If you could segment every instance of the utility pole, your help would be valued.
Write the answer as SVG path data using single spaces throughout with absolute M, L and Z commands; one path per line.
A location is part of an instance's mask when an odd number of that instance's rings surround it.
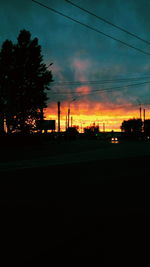
M 145 115 L 146 117 L 145 109 L 143 109 L 143 117 L 145 123 Z
M 143 109 L 143 117 L 144 121 L 143 130 L 145 134 L 145 109 Z
M 82 125 L 82 121 L 81 124 L 81 133 L 83 132 L 82 129 L 83 131 Z
M 103 132 L 105 132 L 105 123 L 103 123 Z
M 142 119 L 141 110 L 141 105 L 139 111 L 140 109 L 140 119 Z
M 66 116 L 66 131 L 67 129 L 67 114 Z
M 60 132 L 60 102 L 56 103 L 58 104 L 58 132 Z
M 70 112 L 71 114 L 70 109 L 70 104 L 75 101 L 76 101 L 76 98 L 73 98 L 72 101 L 69 102 L 68 107 L 68 112 L 66 118 L 66 129 L 70 127 Z M 71 118 L 71 128 L 72 126 L 72 116 Z
M 4 131 L 4 116 L 2 112 L 0 115 L 0 135 L 2 133 L 3 135 Z
M 73 117 L 71 115 L 71 128 L 73 124 Z
M 68 108 L 68 127 L 69 129 L 70 121 L 70 108 Z

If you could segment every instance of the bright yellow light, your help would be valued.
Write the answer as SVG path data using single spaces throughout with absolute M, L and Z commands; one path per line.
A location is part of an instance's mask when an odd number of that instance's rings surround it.
M 105 126 L 105 130 L 108 131 L 121 131 L 120 129 L 121 123 L 122 125 L 123 120 L 127 120 L 131 118 L 138 118 L 139 116 L 139 112 L 138 107 L 133 108 L 130 104 L 127 103 L 126 107 L 122 108 L 116 108 L 116 106 L 112 104 L 108 103 L 104 104 L 105 103 L 93 102 L 86 101 L 84 102 L 73 102 L 69 104 L 67 103 L 69 102 L 63 103 L 61 105 L 61 131 L 64 131 L 66 127 L 66 120 L 67 116 L 68 108 L 70 108 L 70 126 L 71 124 L 71 116 L 72 118 L 72 125 L 78 125 L 79 127 L 80 132 L 83 131 L 83 128 L 94 124 L 100 127 L 100 131 L 103 131 L 103 127 Z M 56 126 L 57 124 L 57 103 L 52 103 L 45 111 L 45 115 L 46 119 L 51 119 L 56 120 Z

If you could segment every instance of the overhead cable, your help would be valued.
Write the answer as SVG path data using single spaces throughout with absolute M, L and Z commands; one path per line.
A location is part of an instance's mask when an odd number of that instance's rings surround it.
M 67 94 L 77 94 L 90 95 L 96 92 L 96 93 L 99 92 L 110 92 L 114 91 L 115 93 L 115 90 L 122 89 L 134 86 L 138 86 L 148 84 L 150 84 L 150 81 L 144 81 L 146 82 L 139 83 L 129 84 L 122 86 L 108 87 L 110 88 L 98 89 L 93 90 L 90 92 L 83 92 L 71 91 L 73 92 L 69 91 L 70 92 L 65 91 L 57 92 L 53 92 L 53 94 L 61 94 L 59 95 L 64 94 L 62 95 Z
M 75 85 L 73 86 L 82 85 L 96 85 L 108 83 L 117 83 L 131 81 L 136 81 L 144 79 L 150 79 L 150 76 L 144 76 L 146 77 L 142 76 L 144 77 L 138 77 L 122 78 L 110 79 L 106 80 L 108 79 L 102 80 L 93 80 L 77 81 L 57 81 L 53 82 L 52 86 L 66 86 Z
M 147 52 L 130 44 L 129 44 L 114 37 L 110 36 L 110 35 L 103 32 L 89 25 L 82 22 L 67 15 L 55 9 L 45 5 L 40 2 L 39 2 L 35 0 L 31 0 L 41 6 L 50 10 L 53 12 L 58 14 L 64 17 L 77 23 L 98 33 L 107 37 L 124 45 L 137 51 L 142 53 L 143 54 L 150 56 L 150 53 Z
M 145 42 L 146 44 L 150 45 L 150 42 L 133 33 L 115 24 L 110 21 L 109 21 L 104 18 L 99 16 L 84 8 L 74 3 L 69 0 L 65 0 L 65 1 L 74 6 L 87 13 L 91 15 L 96 17 L 98 19 L 118 29 L 130 35 L 135 38 L 140 40 L 141 41 Z

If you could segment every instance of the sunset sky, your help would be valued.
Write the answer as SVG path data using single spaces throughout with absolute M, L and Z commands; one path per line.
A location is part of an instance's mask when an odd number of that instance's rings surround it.
M 38 37 L 39 43 L 42 47 L 43 61 L 48 65 L 53 62 L 51 68 L 53 75 L 54 82 L 51 86 L 51 90 L 48 94 L 49 96 L 48 107 L 45 111 L 45 115 L 47 119 L 57 119 L 57 102 L 61 101 L 61 128 L 64 129 L 68 106 L 70 108 L 73 119 L 73 125 L 78 125 L 82 128 L 93 123 L 98 124 L 102 130 L 104 122 L 106 130 L 116 130 L 120 129 L 121 122 L 125 119 L 139 117 L 139 104 L 146 109 L 146 118 L 150 118 L 150 112 L 149 108 L 150 98 L 150 21 L 149 17 L 150 11 L 150 0 L 72 0 L 72 2 L 102 18 L 143 39 L 138 39 L 74 6 L 64 0 L 39 0 L 39 2 L 69 17 L 67 18 L 30 0 L 0 0 L 0 15 L 1 19 L 0 30 L 0 46 L 5 39 L 10 39 L 15 43 L 20 30 L 25 29 L 30 31 L 33 38 Z M 70 18 L 78 20 L 81 24 L 71 20 Z M 85 23 L 88 27 L 83 26 Z

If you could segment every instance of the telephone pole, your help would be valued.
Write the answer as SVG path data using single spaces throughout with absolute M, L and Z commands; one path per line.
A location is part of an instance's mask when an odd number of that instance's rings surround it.
M 58 103 L 58 132 L 60 132 L 60 102 L 58 101 L 57 105 Z
M 143 121 L 144 119 L 143 124 L 143 130 L 145 134 L 145 115 L 146 117 L 145 113 L 145 109 L 143 109 Z
M 105 132 L 105 123 L 103 123 L 103 132 Z
M 141 105 L 139 111 L 140 109 L 140 119 L 142 119 L 141 110 Z
M 71 128 L 73 124 L 73 117 L 71 115 Z
M 68 129 L 70 125 L 70 108 L 68 108 Z
M 145 123 L 145 109 L 143 109 L 143 117 Z

